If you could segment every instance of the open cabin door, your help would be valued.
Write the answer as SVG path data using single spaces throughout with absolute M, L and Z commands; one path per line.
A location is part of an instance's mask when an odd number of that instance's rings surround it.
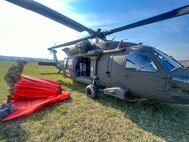
M 75 58 L 74 67 L 74 72 L 75 78 L 76 80 L 87 84 L 91 84 L 91 78 L 90 80 L 91 72 L 91 62 L 89 58 L 81 56 L 82 57 L 77 57 Z

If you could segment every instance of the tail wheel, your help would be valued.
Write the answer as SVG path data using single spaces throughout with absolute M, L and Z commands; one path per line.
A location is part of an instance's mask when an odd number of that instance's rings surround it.
M 93 99 L 97 98 L 97 87 L 95 85 L 91 84 L 92 85 L 88 85 L 85 90 L 85 94 L 89 97 Z

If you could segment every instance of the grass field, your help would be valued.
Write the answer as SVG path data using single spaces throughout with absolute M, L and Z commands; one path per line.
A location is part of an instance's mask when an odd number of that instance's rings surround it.
M 117 142 L 143 142 L 162 141 L 189 142 L 189 106 L 185 106 L 164 104 L 160 104 L 151 102 L 139 103 L 130 103 L 111 97 L 103 95 L 94 101 L 84 95 L 85 85 L 77 82 L 65 77 L 61 74 L 57 74 L 57 70 L 53 67 L 41 67 L 34 63 L 30 63 L 25 66 L 24 74 L 31 76 L 45 78 L 56 81 L 60 79 L 63 83 L 62 87 L 69 91 L 71 94 L 71 99 L 57 103 L 26 117 L 7 122 L 0 122 L 0 142 L 13 141 L 45 142 L 50 141 L 71 142 L 75 141 L 80 142 L 108 142 L 112 141 Z M 1 105 L 6 98 L 7 92 L 7 87 L 3 79 L 4 76 L 8 68 L 14 62 L 0 62 L 0 103 Z

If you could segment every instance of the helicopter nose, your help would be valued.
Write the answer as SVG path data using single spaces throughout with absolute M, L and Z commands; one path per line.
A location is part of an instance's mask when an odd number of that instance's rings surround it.
M 189 91 L 189 77 L 187 76 L 176 76 L 172 77 L 172 78 L 171 82 L 178 87 L 187 91 Z

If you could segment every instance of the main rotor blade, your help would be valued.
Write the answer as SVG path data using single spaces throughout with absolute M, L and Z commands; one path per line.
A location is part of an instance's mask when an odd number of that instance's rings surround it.
M 93 38 L 93 34 L 92 36 L 90 36 L 83 38 L 72 41 L 65 43 L 55 46 L 48 48 L 48 50 L 51 50 L 62 47 L 72 45 L 82 41 L 85 40 L 92 38 Z
M 106 33 L 107 35 L 118 32 L 125 30 L 131 29 L 134 28 L 141 26 L 142 26 L 153 23 L 161 21 L 172 18 L 180 16 L 187 14 L 189 14 L 189 5 L 182 7 L 171 11 L 166 13 L 161 14 L 147 19 L 143 20 L 127 25 L 113 29 Z
M 32 0 L 5 0 L 19 6 L 28 10 L 30 10 L 39 14 L 48 18 L 57 22 L 66 26 L 79 32 L 86 31 L 89 33 L 93 33 L 94 32 L 93 30 L 88 28 L 81 24 L 67 17 L 62 14 L 60 14 L 60 13 L 37 2 Z

